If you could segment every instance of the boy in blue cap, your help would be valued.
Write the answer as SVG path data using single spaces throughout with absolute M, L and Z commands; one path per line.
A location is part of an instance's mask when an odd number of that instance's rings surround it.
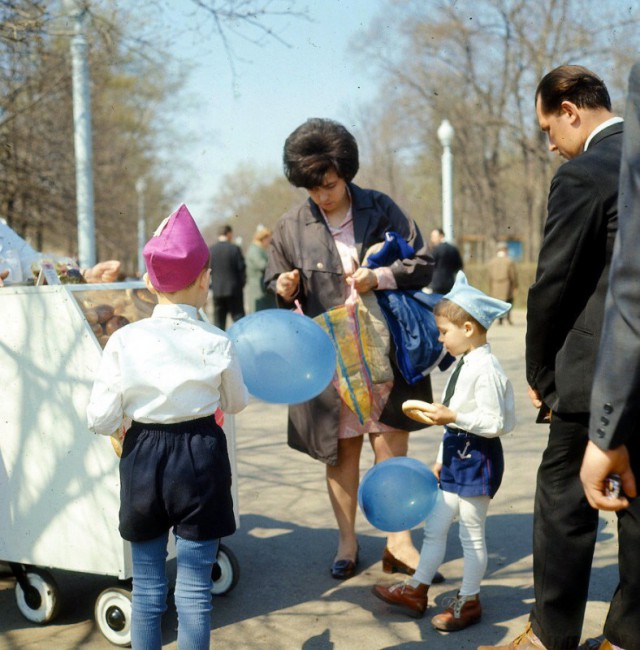
M 487 567 L 487 553 L 485 537 L 485 522 L 490 501 L 500 487 L 504 466 L 500 436 L 511 431 L 515 425 L 514 395 L 512 386 L 487 342 L 487 330 L 495 319 L 503 316 L 512 308 L 510 304 L 490 297 L 469 285 L 463 272 L 459 272 L 452 290 L 437 304 L 434 311 L 441 341 L 450 354 L 461 357 L 446 385 L 442 402 L 431 404 L 416 400 L 405 401 L 403 411 L 411 417 L 428 425 L 445 425 L 445 431 L 434 470 L 441 487 L 436 505 L 425 522 L 423 544 L 417 569 L 411 579 L 388 587 L 375 585 L 372 592 L 380 599 L 401 608 L 412 616 L 421 617 L 427 609 L 427 592 L 438 567 L 444 559 L 448 532 L 454 518 L 458 516 L 464 563 L 462 586 L 444 612 L 431 619 L 433 627 L 446 632 L 461 630 L 481 619 L 480 584 Z

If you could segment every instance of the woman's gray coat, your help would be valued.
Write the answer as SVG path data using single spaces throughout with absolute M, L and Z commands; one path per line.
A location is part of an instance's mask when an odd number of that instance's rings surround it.
M 269 287 L 275 294 L 275 282 L 279 274 L 296 269 L 300 272 L 301 283 L 298 298 L 305 314 L 314 317 L 331 308 L 344 303 L 345 281 L 341 259 L 332 236 L 316 204 L 309 198 L 304 204 L 286 213 L 277 223 L 274 230 L 265 277 Z M 391 231 L 396 232 L 406 239 L 417 252 L 414 258 L 396 261 L 391 267 L 399 289 L 424 287 L 429 284 L 434 263 L 427 252 L 416 224 L 404 214 L 391 198 L 380 192 L 364 189 L 350 183 L 355 240 L 360 264 L 369 247 L 384 240 L 384 233 Z M 307 402 L 289 407 L 288 442 L 290 446 L 330 465 L 337 464 L 337 439 L 340 397 L 331 383 L 319 396 Z M 379 421 L 402 430 L 415 430 L 424 426 L 406 417 L 401 410 L 402 402 L 408 399 L 432 400 L 431 384 L 429 376 L 410 387 L 392 362 L 394 373 L 394 387 Z

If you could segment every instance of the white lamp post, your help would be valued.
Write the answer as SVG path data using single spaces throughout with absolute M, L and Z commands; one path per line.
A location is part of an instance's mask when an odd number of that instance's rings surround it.
M 442 159 L 442 227 L 446 239 L 451 242 L 453 241 L 453 156 L 451 150 L 451 146 L 454 135 L 454 130 L 449 121 L 446 119 L 442 121 L 437 133 L 439 140 L 443 148 Z
M 146 181 L 141 177 L 135 182 L 135 187 L 138 197 L 138 225 L 137 232 L 138 254 L 138 275 L 141 279 L 146 271 L 145 262 L 143 256 L 143 250 L 145 243 L 145 207 L 144 196 L 146 189 Z
M 74 130 L 74 141 L 76 165 L 76 191 L 78 234 L 78 258 L 81 267 L 90 267 L 96 264 L 96 255 L 94 217 L 94 202 L 92 168 L 93 163 L 88 61 L 88 47 L 84 32 L 84 19 L 87 6 L 78 0 L 63 0 L 64 9 L 74 21 L 74 35 L 71 40 Z

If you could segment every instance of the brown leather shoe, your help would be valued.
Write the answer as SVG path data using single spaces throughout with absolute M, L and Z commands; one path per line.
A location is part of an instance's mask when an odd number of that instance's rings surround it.
M 527 623 L 524 631 L 510 643 L 508 645 L 490 646 L 480 646 L 476 649 L 478 650 L 546 650 L 545 646 L 539 641 L 532 631 L 530 623 Z
M 410 576 L 414 575 L 415 569 L 411 567 L 394 556 L 387 547 L 385 547 L 382 558 L 382 568 L 384 573 L 397 573 L 395 572 L 403 573 Z M 439 584 L 444 582 L 444 577 L 440 572 L 436 572 L 432 580 L 432 584 Z
M 395 584 L 389 587 L 381 585 L 375 585 L 372 589 L 372 593 L 378 598 L 385 602 L 398 607 L 411 616 L 419 618 L 423 616 L 428 606 L 428 585 L 421 584 L 415 588 L 403 582 Z
M 444 612 L 433 617 L 431 622 L 434 628 L 443 631 L 456 631 L 461 630 L 480 621 L 482 613 L 481 605 L 478 594 L 471 596 L 462 596 L 458 594 L 455 598 L 451 598 L 449 604 Z

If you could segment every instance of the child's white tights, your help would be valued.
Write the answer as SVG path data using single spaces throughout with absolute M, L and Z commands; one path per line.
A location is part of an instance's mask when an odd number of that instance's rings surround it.
M 432 578 L 444 559 L 448 532 L 455 517 L 459 516 L 459 534 L 463 550 L 463 578 L 460 595 L 467 596 L 479 593 L 481 580 L 484 576 L 487 565 L 487 553 L 485 537 L 485 523 L 490 500 L 489 496 L 469 497 L 461 497 L 454 493 L 439 490 L 436 504 L 426 520 L 424 528 L 424 539 L 417 568 L 413 580 L 426 584 L 431 584 Z

